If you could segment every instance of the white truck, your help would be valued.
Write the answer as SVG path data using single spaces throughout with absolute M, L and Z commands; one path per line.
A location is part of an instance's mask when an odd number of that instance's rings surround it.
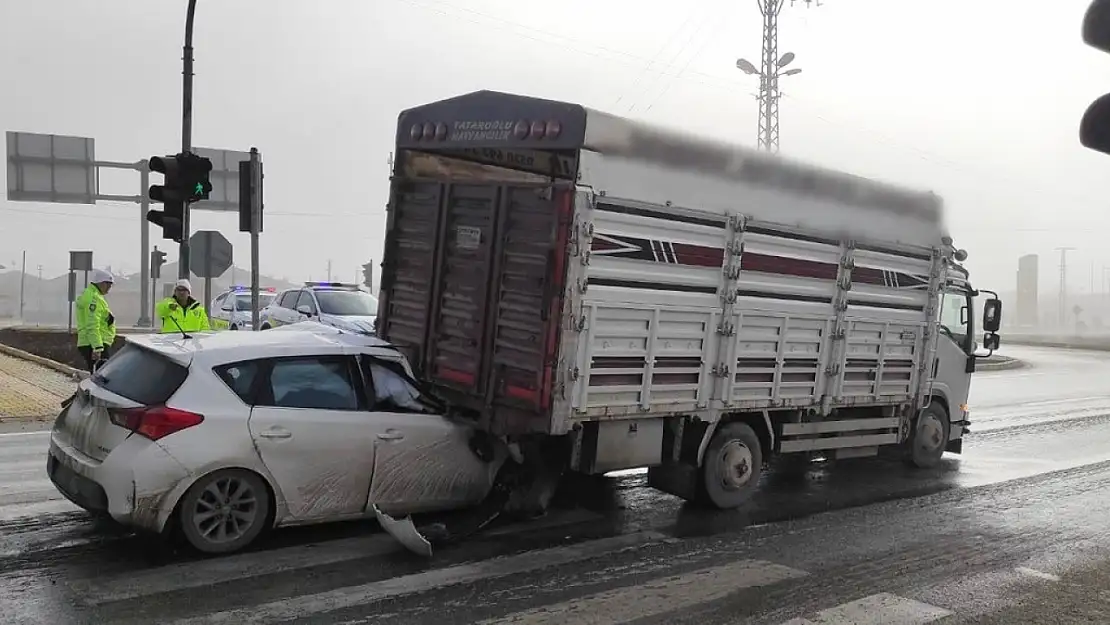
M 401 112 L 388 213 L 378 316 L 378 333 L 407 354 L 421 379 L 457 413 L 468 414 L 489 431 L 520 443 L 536 465 L 591 474 L 648 466 L 650 484 L 669 493 L 722 508 L 739 507 L 756 489 L 764 462 L 779 454 L 820 454 L 837 458 L 876 455 L 881 447 L 893 447 L 919 468 L 936 465 L 945 451 L 959 453 L 969 424 L 967 398 L 976 362 L 975 291 L 945 229 L 939 197 L 798 163 L 742 147 L 687 136 L 568 103 L 483 90 Z M 1002 302 L 988 291 L 983 318 L 985 351 L 997 349 Z

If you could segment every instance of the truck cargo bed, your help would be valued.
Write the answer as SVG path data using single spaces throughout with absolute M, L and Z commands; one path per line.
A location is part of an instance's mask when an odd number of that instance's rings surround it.
M 934 259 L 928 248 L 890 249 L 849 242 L 738 216 L 704 214 L 696 220 L 675 210 L 607 197 L 578 211 L 578 219 L 591 225 L 588 290 L 582 297 L 585 327 L 576 354 L 578 380 L 571 398 L 568 430 L 575 421 L 605 418 L 792 408 L 822 410 L 864 405 L 888 405 L 913 402 L 925 347 Z

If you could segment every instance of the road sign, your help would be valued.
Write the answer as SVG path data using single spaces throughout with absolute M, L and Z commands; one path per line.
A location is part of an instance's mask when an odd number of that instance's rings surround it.
M 191 205 L 191 210 L 226 211 L 234 212 L 239 210 L 239 165 L 241 161 L 249 160 L 250 156 L 248 152 L 244 152 L 196 147 L 191 152 L 211 160 L 212 169 L 209 175 L 212 188 L 207 199 L 195 202 Z
M 202 278 L 218 278 L 230 268 L 233 258 L 233 248 L 231 243 L 220 233 L 216 231 L 198 231 L 190 237 L 189 242 L 191 250 L 190 269 L 195 276 Z
M 25 201 L 50 203 L 95 204 L 98 193 L 94 140 L 92 138 L 17 132 L 8 131 L 6 135 L 7 151 L 7 200 L 12 201 Z
M 93 251 L 70 251 L 69 269 L 72 271 L 83 271 L 87 272 L 93 269 Z

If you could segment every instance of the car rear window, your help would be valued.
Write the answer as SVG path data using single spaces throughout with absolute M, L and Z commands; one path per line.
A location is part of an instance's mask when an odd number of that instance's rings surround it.
M 155 405 L 165 403 L 187 378 L 188 369 L 152 351 L 141 348 L 131 344 L 126 344 L 121 351 L 111 357 L 91 380 L 104 389 L 138 403 L 146 405 Z

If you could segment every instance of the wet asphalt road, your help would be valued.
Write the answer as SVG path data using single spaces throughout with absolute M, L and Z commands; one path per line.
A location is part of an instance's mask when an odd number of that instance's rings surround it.
M 689 509 L 676 499 L 647 488 L 642 474 L 580 481 L 547 518 L 529 524 L 501 527 L 463 545 L 443 549 L 429 563 L 410 556 L 368 522 L 278 531 L 251 553 L 207 559 L 154 539 L 95 524 L 58 497 L 44 475 L 45 435 L 33 434 L 0 437 L 0 623 L 427 623 L 614 624 L 618 623 L 895 624 L 967 622 L 1110 623 L 1110 596 L 1100 575 L 1082 568 L 1105 563 L 1110 545 L 1110 354 L 1013 347 L 1004 352 L 1030 362 L 1028 369 L 979 374 L 973 384 L 972 431 L 962 456 L 950 456 L 940 469 L 925 473 L 871 459 L 771 473 L 760 496 L 743 510 L 726 513 Z M 1081 597 L 1082 609 L 1045 603 L 1065 596 Z

